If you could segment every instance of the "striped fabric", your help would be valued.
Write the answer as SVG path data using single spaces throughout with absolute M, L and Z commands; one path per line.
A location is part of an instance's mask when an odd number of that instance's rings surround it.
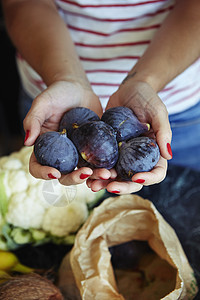
M 161 24 L 174 5 L 175 0 L 152 0 L 150 1 L 140 0 L 55 0 L 60 15 L 68 26 L 78 54 L 93 89 L 96 94 L 100 97 L 103 107 L 105 107 L 110 95 L 117 90 L 118 87 L 127 74 L 144 52 L 155 33 L 159 28 Z M 198 75 L 200 72 L 200 60 L 198 60 L 184 72 L 166 86 L 159 94 L 161 98 L 166 105 L 170 114 L 176 113 L 186 109 L 198 102 L 200 98 L 200 88 Z M 17 59 L 20 72 L 25 88 L 30 95 L 34 97 L 45 88 L 41 79 L 19 55 Z

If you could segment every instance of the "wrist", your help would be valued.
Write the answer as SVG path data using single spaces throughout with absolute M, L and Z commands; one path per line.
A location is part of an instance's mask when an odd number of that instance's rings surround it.
M 161 90 L 162 90 L 167 83 L 164 79 L 161 73 L 161 72 L 155 74 L 155 73 L 150 72 L 143 70 L 145 71 L 140 71 L 136 69 L 132 69 L 123 81 L 122 84 L 123 84 L 129 81 L 129 83 L 134 82 L 142 82 L 147 84 L 157 93 Z
M 76 66 L 73 67 L 68 65 L 69 64 L 65 63 L 61 65 L 60 65 L 43 67 L 41 74 L 40 74 L 44 81 L 47 86 L 59 81 L 64 81 L 79 85 L 87 89 L 91 89 L 91 87 L 86 75 L 84 71 Z
M 153 89 L 156 93 L 157 93 L 163 89 L 174 77 L 174 70 L 173 65 L 169 64 L 168 60 L 159 59 L 159 58 L 152 55 L 152 51 L 151 53 L 146 52 L 131 70 L 128 75 L 128 76 L 131 80 L 143 82 L 149 84 Z

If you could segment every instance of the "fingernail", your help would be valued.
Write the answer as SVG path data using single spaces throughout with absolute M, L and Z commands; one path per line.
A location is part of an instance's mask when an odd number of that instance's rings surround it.
M 115 191 L 111 191 L 111 193 L 120 193 L 120 190 L 113 190 Z
M 80 175 L 80 179 L 85 179 L 91 176 L 91 175 L 81 173 L 83 174 Z
M 145 182 L 145 180 L 143 179 L 138 179 L 133 182 L 138 183 L 140 183 L 141 184 Z
M 170 156 L 172 157 L 172 153 L 171 146 L 168 142 L 167 145 L 167 149 Z
M 90 189 L 91 187 L 91 182 L 89 181 L 87 181 L 87 185 Z
M 25 135 L 24 144 L 26 142 L 29 137 L 30 132 L 31 131 L 27 130 Z
M 49 173 L 48 176 L 50 179 L 58 179 L 54 176 L 53 175 L 53 174 Z
M 101 180 L 107 180 L 107 178 L 99 177 Z

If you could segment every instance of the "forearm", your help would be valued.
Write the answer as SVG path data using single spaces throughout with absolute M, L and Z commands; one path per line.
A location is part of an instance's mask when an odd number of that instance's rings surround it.
M 7 29 L 13 43 L 20 53 L 35 70 L 40 74 L 47 86 L 56 81 L 63 80 L 76 81 L 89 87 L 89 84 L 76 52 L 74 46 L 67 28 L 57 11 L 54 1 L 48 0 L 37 1 L 33 0 L 24 1 L 12 0 L 2 0 Z
M 158 92 L 168 83 L 174 78 L 182 72 L 198 58 L 200 54 L 200 45 L 199 41 L 200 33 L 200 0 L 179 0 L 174 8 L 165 20 L 160 28 L 155 35 L 151 43 L 145 53 L 131 71 L 130 74 L 130 78 L 134 73 L 134 80 L 144 81 L 148 83 Z

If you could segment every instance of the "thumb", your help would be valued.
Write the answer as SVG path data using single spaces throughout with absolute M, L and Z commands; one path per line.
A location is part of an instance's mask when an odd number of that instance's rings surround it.
M 23 126 L 25 131 L 25 136 L 24 145 L 29 146 L 33 145 L 36 139 L 39 135 L 41 131 L 41 128 L 46 119 L 46 113 L 44 109 L 40 103 L 35 98 L 32 105 L 23 122 Z

